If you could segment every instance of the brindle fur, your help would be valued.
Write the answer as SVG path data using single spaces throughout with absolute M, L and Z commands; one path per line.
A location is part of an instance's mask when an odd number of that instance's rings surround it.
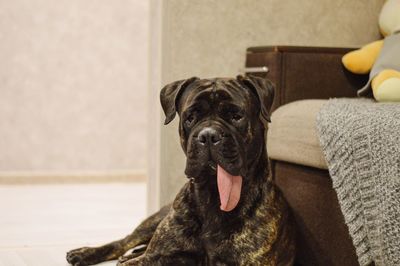
M 292 265 L 295 253 L 294 234 L 290 212 L 284 199 L 270 178 L 265 141 L 264 121 L 269 119 L 269 109 L 272 103 L 273 91 L 270 83 L 260 78 L 240 76 L 236 79 L 220 79 L 202 80 L 195 78 L 175 82 L 163 88 L 161 95 L 161 102 L 166 115 L 166 123 L 170 122 L 178 111 L 181 119 L 179 130 L 183 150 L 187 156 L 186 175 L 191 178 L 177 195 L 172 205 L 166 206 L 140 224 L 132 234 L 121 240 L 96 248 L 85 247 L 68 252 L 66 260 L 75 266 L 90 265 L 119 258 L 119 266 L 135 265 Z M 215 166 L 218 162 L 231 174 L 244 176 L 240 200 L 236 208 L 229 212 L 220 211 Z M 215 127 L 223 136 L 217 150 L 205 149 L 199 146 L 196 137 L 200 130 L 208 126 Z M 221 114 L 216 111 L 222 102 L 230 102 L 242 107 L 243 120 L 239 123 L 229 123 L 221 119 L 226 114 Z M 201 101 L 207 111 L 196 121 L 195 126 L 188 126 L 187 117 L 191 115 L 190 107 Z M 126 251 L 141 245 L 131 255 L 121 257 Z

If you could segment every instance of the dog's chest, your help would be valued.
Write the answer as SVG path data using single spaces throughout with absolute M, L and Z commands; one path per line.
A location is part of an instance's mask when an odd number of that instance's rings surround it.
M 202 265 L 264 265 L 266 260 L 271 256 L 272 247 L 278 236 L 278 229 L 281 217 L 279 210 L 275 205 L 279 202 L 272 200 L 274 193 L 270 190 L 269 193 L 262 193 L 260 197 L 254 198 L 250 201 L 248 197 L 242 199 L 252 203 L 243 208 L 243 205 L 239 205 L 233 212 L 223 213 L 216 202 L 218 198 L 210 191 L 191 195 L 196 195 L 193 201 L 198 202 L 200 198 L 202 204 L 196 204 L 195 213 L 192 215 L 198 216 L 199 228 L 200 228 L 198 238 L 204 254 L 205 261 Z M 268 195 L 267 199 L 263 195 Z
M 263 261 L 270 251 L 275 238 L 276 238 L 276 232 L 271 224 L 271 220 L 266 219 L 266 216 L 260 211 L 254 214 L 260 216 L 254 217 L 247 217 L 244 219 L 240 219 L 230 223 L 225 221 L 214 218 L 207 221 L 203 224 L 200 239 L 208 262 L 202 265 L 246 265 L 247 262 L 251 262 L 257 265 L 256 261 Z

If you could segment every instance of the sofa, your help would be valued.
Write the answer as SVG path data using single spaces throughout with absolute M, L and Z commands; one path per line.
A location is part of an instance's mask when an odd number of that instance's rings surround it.
M 269 126 L 267 143 L 273 178 L 287 200 L 294 214 L 297 230 L 297 243 L 298 248 L 296 263 L 300 265 L 328 265 L 347 266 L 358 265 L 357 257 L 335 193 L 326 163 L 317 137 L 315 120 L 320 108 L 330 97 L 356 97 L 356 92 L 366 81 L 368 77 L 354 75 L 344 69 L 341 63 L 341 56 L 354 48 L 301 47 L 287 46 L 268 46 L 247 48 L 246 63 L 246 73 L 266 77 L 275 84 L 276 88 L 271 118 L 272 122 Z

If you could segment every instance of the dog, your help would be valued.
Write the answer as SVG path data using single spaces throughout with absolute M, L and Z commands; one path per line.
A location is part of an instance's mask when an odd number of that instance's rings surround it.
M 177 195 L 172 204 L 164 207 L 137 227 L 134 232 L 123 239 L 95 248 L 85 247 L 67 252 L 67 261 L 74 266 L 92 265 L 107 260 L 119 259 L 118 266 L 140 265 L 292 265 L 295 257 L 295 235 L 292 216 L 285 200 L 271 178 L 265 142 L 266 124 L 271 121 L 269 114 L 275 92 L 272 83 L 265 79 L 251 76 L 239 76 L 234 78 L 199 79 L 195 77 L 174 82 L 164 87 L 160 95 L 162 107 L 166 116 L 165 124 L 170 123 L 178 113 L 180 119 L 179 126 L 180 141 L 187 158 L 185 172 L 189 179 Z M 133 252 L 126 256 L 121 256 L 133 248 Z

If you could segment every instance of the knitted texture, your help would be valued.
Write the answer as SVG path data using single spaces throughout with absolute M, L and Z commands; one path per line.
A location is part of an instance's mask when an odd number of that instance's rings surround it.
M 377 103 L 373 100 L 360 98 L 356 99 L 331 99 L 322 107 L 317 117 L 317 127 L 321 146 L 327 161 L 330 175 L 351 237 L 361 266 L 367 265 L 373 261 L 377 266 L 384 265 L 400 265 L 400 104 L 390 103 Z

